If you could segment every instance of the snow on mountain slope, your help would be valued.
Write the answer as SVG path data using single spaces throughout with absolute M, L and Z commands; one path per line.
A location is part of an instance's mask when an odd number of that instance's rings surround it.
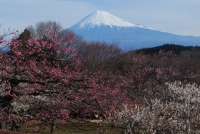
M 149 28 L 141 25 L 136 25 L 124 20 L 109 13 L 105 11 L 97 10 L 97 11 L 89 15 L 80 21 L 76 24 L 76 27 L 83 28 L 88 27 L 92 28 L 96 26 L 104 25 L 112 27 L 114 26 L 121 27 L 134 27 L 147 28 Z

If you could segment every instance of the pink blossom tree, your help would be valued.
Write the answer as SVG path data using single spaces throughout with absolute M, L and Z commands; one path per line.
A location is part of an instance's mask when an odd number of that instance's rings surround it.
M 10 41 L 5 41 L 3 37 L 0 38 L 0 43 L 10 50 L 6 53 L 0 53 L 0 69 L 1 91 L 2 97 L 6 96 L 10 99 L 6 102 L 5 108 L 7 109 L 1 110 L 0 116 L 3 121 L 8 120 L 12 121 L 12 129 L 18 128 L 19 126 L 17 119 L 28 124 L 36 124 L 36 129 L 38 130 L 37 124 L 50 125 L 51 127 L 51 132 L 53 132 L 57 123 L 69 124 L 72 123 L 72 119 L 71 115 L 75 113 L 81 115 L 82 117 L 89 116 L 95 113 L 99 113 L 106 115 L 115 110 L 118 104 L 129 98 L 126 98 L 126 93 L 120 90 L 120 84 L 116 83 L 113 87 L 102 77 L 102 73 L 97 73 L 91 74 L 86 70 L 81 70 L 81 63 L 76 54 L 76 49 L 71 46 L 75 37 L 73 33 L 65 31 L 65 32 L 61 34 L 47 29 L 44 37 L 38 41 L 37 37 L 24 39 L 16 36 Z M 23 31 L 27 33 L 29 31 Z
M 128 90 L 129 97 L 131 98 L 133 102 L 146 104 L 151 105 L 150 99 L 153 98 L 167 99 L 164 93 L 165 88 L 167 87 L 163 84 L 167 81 L 172 81 L 176 80 L 176 78 L 179 72 L 179 64 L 173 56 L 173 52 L 166 52 L 161 50 L 158 56 L 154 56 L 139 54 L 134 55 L 127 58 L 127 67 L 126 71 L 127 73 L 124 78 L 123 76 L 121 79 L 122 88 Z

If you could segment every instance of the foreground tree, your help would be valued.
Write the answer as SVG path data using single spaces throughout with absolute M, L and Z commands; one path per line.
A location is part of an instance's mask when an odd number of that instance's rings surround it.
M 22 34 L 28 33 L 26 29 L 18 38 L 14 38 L 10 41 L 4 44 L 6 46 L 10 48 L 10 52 L 0 54 L 1 86 L 1 91 L 2 97 L 8 96 L 9 100 L 3 99 L 2 103 L 0 102 L 2 108 L 0 115 L 2 122 L 8 121 L 12 121 L 12 126 L 10 127 L 14 130 L 20 127 L 19 123 L 26 122 L 26 123 L 39 125 L 39 124 L 51 126 L 51 132 L 53 132 L 57 123 L 69 124 L 72 123 L 71 115 L 76 114 L 83 116 L 81 117 L 90 116 L 95 113 L 99 113 L 103 115 L 106 115 L 116 109 L 119 103 L 126 100 L 126 94 L 120 91 L 120 84 L 111 85 L 104 80 L 101 73 L 89 74 L 93 77 L 88 77 L 89 72 L 80 69 L 81 64 L 78 58 L 76 57 L 75 48 L 70 48 L 70 44 L 73 44 L 74 35 L 69 32 L 63 33 L 61 39 L 56 29 L 54 30 L 47 30 L 44 38 L 38 40 L 35 36 L 32 40 L 28 38 L 24 39 Z M 39 126 L 35 128 L 39 131 Z

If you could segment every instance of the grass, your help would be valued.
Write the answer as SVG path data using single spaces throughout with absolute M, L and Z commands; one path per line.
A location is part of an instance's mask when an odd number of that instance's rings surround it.
M 79 126 L 81 128 L 79 128 L 75 125 L 66 126 L 62 125 L 59 125 L 56 129 L 54 133 L 55 134 L 121 134 L 122 129 L 120 128 L 111 127 L 106 124 L 100 123 L 91 122 L 87 122 L 85 125 Z M 20 129 L 19 131 L 21 132 L 28 133 L 30 134 L 35 133 L 34 128 L 34 126 L 29 126 L 23 125 Z M 45 129 L 44 129 L 39 132 L 39 134 L 48 134 L 50 133 L 50 129 L 49 127 Z
M 68 126 L 60 125 L 57 127 L 55 132 L 53 133 L 56 134 L 120 134 L 122 133 L 122 129 L 121 128 L 111 127 L 106 124 L 93 122 L 88 122 L 84 125 L 80 126 L 80 128 L 76 127 L 78 126 L 72 125 Z M 24 134 L 33 134 L 35 133 L 34 128 L 34 126 L 28 126 L 24 125 L 20 128 L 20 132 L 22 132 Z M 50 129 L 49 127 L 47 128 L 42 130 L 37 134 L 48 134 L 50 133 Z M 12 133 L 8 131 L 1 131 L 0 129 L 0 134 L 22 134 L 20 133 L 16 133 L 12 132 Z M 198 128 L 195 128 L 193 125 L 192 129 L 193 131 L 198 130 L 199 130 L 199 126 Z M 145 131 L 143 130 L 137 130 L 138 133 L 145 133 Z

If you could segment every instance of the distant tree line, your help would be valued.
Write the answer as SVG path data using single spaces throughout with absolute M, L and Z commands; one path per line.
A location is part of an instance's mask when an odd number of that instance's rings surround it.
M 176 54 L 178 55 L 182 53 L 180 52 L 187 51 L 191 51 L 198 50 L 199 52 L 200 48 L 199 46 L 187 46 L 172 44 L 165 44 L 163 45 L 150 48 L 145 48 L 137 50 L 137 52 L 143 52 L 145 54 L 156 54 L 157 52 L 157 55 L 159 51 L 162 50 L 168 51 L 172 51 Z

